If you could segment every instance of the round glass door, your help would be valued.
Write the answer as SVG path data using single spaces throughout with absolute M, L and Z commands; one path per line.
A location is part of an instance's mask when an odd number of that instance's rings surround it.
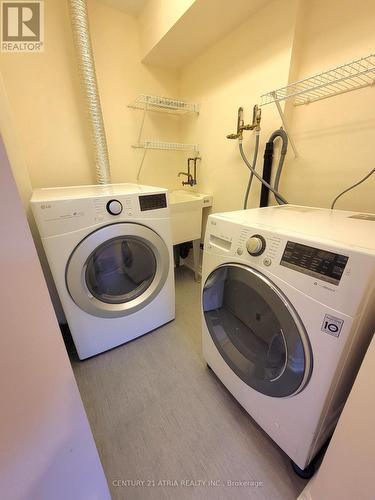
M 312 360 L 308 337 L 301 321 L 293 307 L 286 297 L 270 280 L 256 270 L 241 265 L 231 264 L 218 267 L 207 278 L 203 291 L 203 311 L 207 327 L 212 339 L 221 355 L 233 371 L 249 386 L 265 395 L 276 397 L 286 397 L 301 391 L 308 381 L 311 372 Z
M 86 268 L 86 282 L 89 292 L 98 299 L 109 304 L 117 304 L 131 301 L 140 295 L 148 288 L 154 277 L 156 272 L 156 258 L 151 248 L 145 243 L 132 237 L 125 236 L 115 238 L 100 245 L 89 257 Z
M 144 307 L 159 293 L 165 282 L 169 272 L 170 260 L 168 248 L 159 235 L 149 228 L 139 224 L 131 223 L 118 223 L 101 228 L 87 236 L 74 250 L 67 265 L 66 274 L 67 287 L 71 297 L 78 307 L 91 314 L 101 317 L 117 317 L 131 314 Z

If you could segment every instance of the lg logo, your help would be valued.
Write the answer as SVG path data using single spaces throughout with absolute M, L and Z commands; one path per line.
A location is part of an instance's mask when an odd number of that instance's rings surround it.
M 43 50 L 44 34 L 43 30 L 44 26 L 43 20 L 44 8 L 44 2 L 26 1 L 21 2 L 17 1 L 3 1 L 1 5 L 2 21 L 2 43 L 1 47 L 2 51 L 11 52 L 39 52 Z

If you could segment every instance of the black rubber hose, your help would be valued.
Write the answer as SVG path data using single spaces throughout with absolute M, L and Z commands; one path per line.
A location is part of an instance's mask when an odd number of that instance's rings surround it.
M 286 132 L 281 128 L 272 133 L 266 145 L 264 156 L 263 173 L 263 178 L 270 184 L 271 178 L 273 155 L 273 148 L 275 139 L 281 138 L 282 144 L 280 158 L 275 177 L 274 188 L 278 193 L 280 179 L 288 145 L 288 138 Z M 268 206 L 269 190 L 264 184 L 262 186 L 260 202 L 260 207 Z M 275 198 L 278 204 L 285 204 L 285 202 L 275 194 Z
M 262 175 L 263 179 L 269 183 L 270 183 L 271 179 L 272 166 L 273 158 L 273 147 L 274 145 L 272 141 L 266 143 L 264 154 L 263 172 Z M 264 207 L 268 206 L 269 193 L 269 189 L 262 183 L 261 189 L 259 206 Z

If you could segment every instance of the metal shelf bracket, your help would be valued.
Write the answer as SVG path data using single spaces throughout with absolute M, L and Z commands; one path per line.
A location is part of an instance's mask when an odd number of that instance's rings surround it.
M 285 116 L 282 109 L 279 101 L 275 99 L 275 103 L 282 122 L 283 127 L 288 137 L 288 139 L 293 150 L 295 158 L 298 158 L 298 152 L 294 141 L 289 131 Z

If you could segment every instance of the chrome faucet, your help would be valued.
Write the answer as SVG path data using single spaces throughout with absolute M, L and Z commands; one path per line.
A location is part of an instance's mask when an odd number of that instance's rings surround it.
M 189 185 L 192 187 L 197 184 L 196 171 L 196 167 L 197 161 L 201 159 L 200 157 L 195 157 L 193 158 L 188 158 L 187 163 L 188 167 L 188 171 L 186 172 L 180 172 L 178 173 L 178 177 L 183 176 L 181 175 L 187 176 L 187 181 L 182 181 L 182 185 L 185 186 L 185 185 Z M 194 173 L 193 175 L 191 174 L 190 163 L 193 162 L 194 166 Z

